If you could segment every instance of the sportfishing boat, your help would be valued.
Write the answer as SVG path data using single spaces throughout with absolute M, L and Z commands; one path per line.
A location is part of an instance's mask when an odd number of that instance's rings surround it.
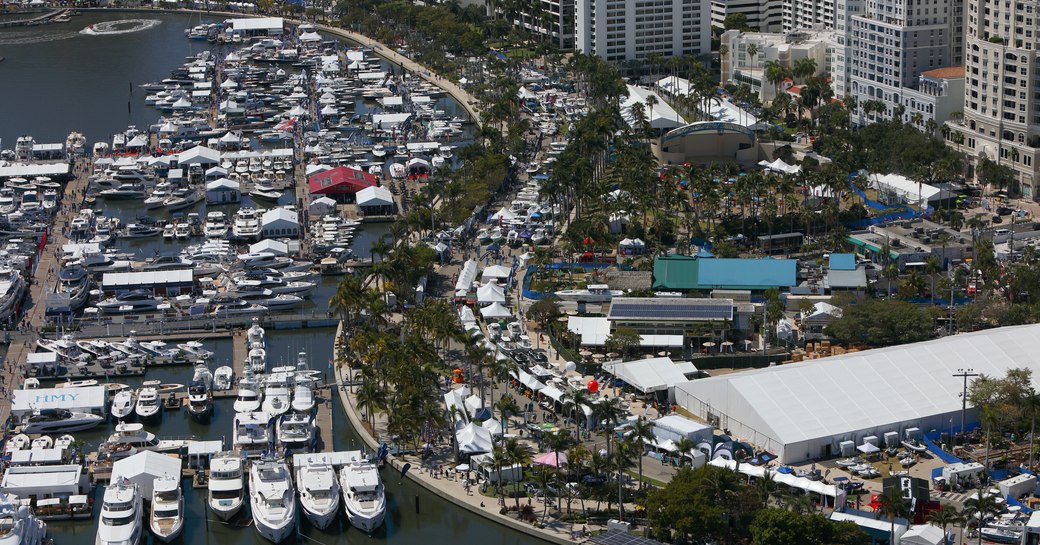
M 178 344 L 177 347 L 185 356 L 193 360 L 207 360 L 213 357 L 213 352 L 205 349 L 203 343 L 198 341 L 188 341 L 190 342 Z
M 353 461 L 342 468 L 339 475 L 346 515 L 353 526 L 367 533 L 371 533 L 384 523 L 386 505 L 384 488 L 376 466 L 367 460 L 362 459 Z
M 315 404 L 314 393 L 312 389 L 312 381 L 304 379 L 298 377 L 294 386 L 291 406 L 293 411 L 304 413 L 309 413 L 313 408 Z
M 37 518 L 30 508 L 19 501 L 14 495 L 0 494 L 0 545 L 41 545 L 45 542 L 47 527 L 45 522 Z
M 180 484 L 180 479 L 170 476 L 165 476 L 154 479 L 151 507 L 150 527 L 153 534 L 161 541 L 170 542 L 179 536 L 184 526 L 184 500 Z
M 241 510 L 244 499 L 244 484 L 243 459 L 234 452 L 222 452 L 215 455 L 212 459 L 210 465 L 208 487 L 208 499 L 211 510 L 222 520 L 228 520 Z
M 266 350 L 261 347 L 255 346 L 248 352 L 248 365 L 250 370 L 255 373 L 262 373 L 266 371 Z
M 247 339 L 251 348 L 254 344 L 263 346 L 265 339 L 265 331 L 263 327 L 261 327 L 258 320 L 254 317 L 252 324 L 247 333 Z
M 280 416 L 276 426 L 276 434 L 279 445 L 286 449 L 309 452 L 313 449 L 315 440 L 315 429 L 314 420 L 311 415 L 290 412 Z
M 299 489 L 300 504 L 307 519 L 315 526 L 320 529 L 326 529 L 334 519 L 340 502 L 340 485 L 334 468 L 327 458 L 320 455 L 306 457 L 305 463 L 297 464 L 296 471 L 296 483 Z M 299 461 L 298 457 L 293 461 Z
M 263 412 L 239 412 L 234 416 L 233 431 L 233 444 L 236 449 L 247 450 L 262 450 L 271 446 L 271 416 Z
M 273 416 L 278 416 L 287 412 L 290 408 L 291 385 L 292 373 L 281 371 L 269 373 L 265 378 L 263 383 L 264 395 L 261 410 Z
M 289 469 L 284 461 L 268 458 L 264 458 L 253 463 L 250 469 L 250 480 L 249 487 L 251 499 L 251 511 L 257 532 L 266 539 L 274 543 L 279 543 L 286 539 L 295 529 L 296 508 L 295 493 Z
M 160 411 L 161 405 L 157 389 L 154 387 L 144 387 L 139 390 L 136 403 L 135 412 L 141 420 L 149 420 L 157 418 Z
M 104 417 L 89 413 L 75 412 L 64 409 L 38 409 L 23 420 L 21 430 L 24 434 L 39 434 L 73 432 L 94 428 L 104 421 Z
M 622 296 L 624 291 L 618 290 L 610 290 L 608 285 L 596 284 L 591 284 L 585 289 L 573 289 L 556 291 L 555 295 L 560 299 L 567 301 L 588 302 L 586 303 L 608 302 L 614 297 Z
M 122 420 L 133 414 L 136 402 L 133 390 L 124 390 L 116 393 L 113 399 L 110 412 L 112 416 L 118 420 Z
M 107 486 L 104 493 L 96 540 L 96 545 L 136 545 L 140 542 L 142 531 L 142 500 L 140 491 L 137 484 L 126 480 L 120 480 Z

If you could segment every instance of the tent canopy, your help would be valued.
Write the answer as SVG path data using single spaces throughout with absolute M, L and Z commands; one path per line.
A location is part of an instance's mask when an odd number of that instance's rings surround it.
M 487 453 L 492 451 L 493 443 L 491 431 L 475 423 L 470 423 L 456 432 L 456 439 L 460 453 L 473 454 Z
M 623 380 L 642 392 L 647 393 L 666 390 L 673 387 L 677 384 L 688 382 L 690 380 L 684 375 L 698 371 L 692 363 L 686 362 L 674 362 L 668 357 L 655 358 L 608 364 L 603 365 L 604 370 Z
M 513 316 L 510 310 L 504 306 L 501 302 L 493 302 L 492 304 L 480 310 L 481 314 L 485 319 L 489 319 L 512 318 Z

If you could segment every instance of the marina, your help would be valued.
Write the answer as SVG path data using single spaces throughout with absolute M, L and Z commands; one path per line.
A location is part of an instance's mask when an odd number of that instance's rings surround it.
M 34 280 L 21 285 L 13 274 L 0 310 L 10 307 L 7 360 L 21 364 L 29 377 L 19 395 L 29 413 L 49 414 L 48 435 L 15 435 L 10 456 L 20 459 L 32 452 L 30 463 L 9 466 L 8 473 L 27 481 L 57 470 L 74 487 L 63 493 L 24 492 L 39 517 L 49 519 L 48 534 L 59 543 L 118 542 L 152 533 L 158 540 L 214 538 L 246 543 L 280 537 L 278 527 L 328 543 L 395 536 L 395 542 L 426 541 L 431 533 L 521 543 L 525 539 L 484 522 L 457 527 L 461 514 L 417 507 L 441 501 L 409 483 L 374 484 L 380 473 L 347 469 L 378 453 L 362 451 L 350 427 L 334 426 L 336 384 L 331 372 L 332 319 L 326 303 L 341 273 L 371 265 L 367 247 L 388 230 L 382 223 L 407 204 L 403 196 L 433 172 L 431 166 L 451 163 L 451 149 L 465 138 L 464 122 L 437 109 L 452 100 L 419 79 L 370 78 L 371 84 L 318 87 L 319 77 L 336 81 L 318 53 L 339 43 L 323 38 L 291 73 L 305 74 L 283 93 L 290 97 L 304 86 L 307 103 L 284 108 L 283 114 L 304 107 L 314 129 L 295 128 L 291 141 L 258 131 L 261 122 L 235 117 L 265 108 L 261 99 L 220 90 L 223 83 L 280 71 L 257 50 L 235 62 L 231 47 L 212 46 L 219 58 L 196 49 L 188 63 L 202 63 L 211 91 L 205 98 L 191 90 L 166 105 L 143 100 L 165 117 L 87 138 L 76 135 L 66 138 L 67 172 L 35 177 L 33 165 L 62 165 L 50 146 L 18 135 L 10 170 L 0 172 L 11 192 L 0 197 L 20 223 L 8 247 L 7 260 Z M 276 491 L 279 469 L 234 460 L 262 459 L 262 450 L 318 451 L 331 458 L 332 480 L 322 461 L 292 457 L 282 482 L 311 500 L 299 514 L 309 522 L 280 526 L 274 513 L 296 494 L 256 503 L 257 493 L 247 493 L 236 514 L 223 509 L 226 493 L 208 486 L 216 466 L 229 481 L 239 478 Z M 357 170 L 380 179 L 392 197 L 368 210 L 330 198 L 341 221 L 309 221 L 306 164 Z M 266 425 L 264 449 L 236 446 L 235 408 L 252 384 L 263 409 L 284 413 L 274 421 L 257 418 L 244 435 L 254 436 Z M 423 107 L 384 120 L 379 95 L 398 96 L 383 86 L 429 98 Z M 363 69 L 373 74 L 388 67 L 369 52 L 339 50 L 344 77 Z M 80 398 L 80 391 L 99 401 L 94 413 L 41 408 L 40 400 Z M 73 39 L 92 39 L 137 24 L 105 25 L 97 13 L 82 17 L 88 31 Z M 173 20 L 190 30 L 189 17 L 160 15 L 160 22 L 120 35 L 134 40 L 166 29 Z M 317 501 L 342 483 L 362 494 L 330 511 Z M 100 523 L 87 534 L 66 520 L 103 515 L 113 522 L 125 516 L 136 524 Z M 405 150 L 412 139 L 452 138 L 452 143 Z M 190 134 L 200 119 L 221 129 L 221 134 Z M 258 233 L 235 208 L 256 210 Z M 269 331 L 260 343 L 245 330 L 261 325 Z M 339 107 L 354 111 L 348 119 L 332 113 Z M 417 510 L 402 516 L 402 499 Z M 274 119 L 268 127 L 276 130 L 289 119 Z M 32 446 L 54 453 L 40 459 Z M 183 99 L 197 105 L 172 107 Z

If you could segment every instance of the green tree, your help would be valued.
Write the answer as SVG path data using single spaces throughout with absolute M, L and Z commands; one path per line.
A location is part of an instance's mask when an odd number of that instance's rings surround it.
M 747 22 L 747 16 L 743 13 L 733 13 L 726 16 L 723 23 L 724 30 L 736 29 L 741 31 L 750 29 Z
M 895 545 L 897 541 L 895 533 L 895 527 L 896 519 L 907 516 L 910 511 L 910 505 L 907 499 L 902 495 L 902 491 L 897 487 L 887 487 L 878 498 L 879 503 L 878 512 L 880 516 L 889 518 L 891 525 L 890 535 L 891 545 Z
M 863 298 L 855 298 L 842 307 L 843 313 L 841 318 L 831 323 L 826 330 L 827 335 L 839 343 L 874 346 L 887 346 L 921 341 L 930 337 L 933 326 L 933 320 L 927 312 L 913 305 L 900 301 L 886 301 Z
M 757 545 L 866 545 L 872 541 L 858 526 L 850 522 L 833 522 L 820 514 L 801 514 L 775 508 L 768 508 L 757 511 L 750 526 L 751 544 Z
M 976 527 L 981 530 L 985 519 L 1000 512 L 1001 508 L 994 497 L 986 493 L 984 489 L 980 488 L 975 495 L 964 502 L 964 511 L 967 516 L 976 518 Z M 981 545 L 982 541 L 981 532 L 978 532 L 978 544 Z
M 629 327 L 619 326 L 616 330 L 607 337 L 604 345 L 607 351 L 620 353 L 623 359 L 627 359 L 631 352 L 640 345 L 640 334 L 634 329 Z
M 544 330 L 548 327 L 551 321 L 562 315 L 555 300 L 543 299 L 534 303 L 527 311 L 527 317 L 537 323 Z

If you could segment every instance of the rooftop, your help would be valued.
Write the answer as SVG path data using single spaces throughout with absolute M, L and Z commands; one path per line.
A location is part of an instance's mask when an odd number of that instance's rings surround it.
M 790 287 L 796 285 L 797 260 L 787 259 L 746 259 L 724 258 L 703 259 L 684 256 L 666 256 L 657 258 L 654 265 L 654 288 L 683 290 L 734 289 L 763 290 L 771 288 Z
M 943 67 L 923 72 L 922 76 L 930 77 L 938 79 L 946 79 L 965 78 L 965 68 L 962 66 L 951 66 L 949 67 Z
M 729 299 L 681 298 L 625 297 L 612 298 L 607 317 L 610 320 L 633 321 L 716 321 L 733 319 L 733 301 Z

